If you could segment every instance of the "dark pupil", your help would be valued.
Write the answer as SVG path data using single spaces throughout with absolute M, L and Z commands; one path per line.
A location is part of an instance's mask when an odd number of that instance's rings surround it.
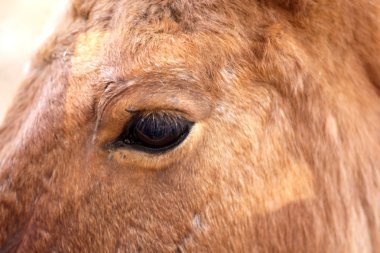
M 192 123 L 182 118 L 165 115 L 151 114 L 149 115 L 135 118 L 132 124 L 129 129 L 129 133 L 126 137 L 124 141 L 127 144 L 136 145 L 152 149 L 159 149 L 172 147 L 181 142 L 185 138 L 189 131 L 190 127 Z

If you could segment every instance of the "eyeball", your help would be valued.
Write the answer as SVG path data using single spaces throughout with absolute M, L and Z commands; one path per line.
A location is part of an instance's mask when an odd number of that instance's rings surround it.
M 118 147 L 126 147 L 144 152 L 155 153 L 164 152 L 174 148 L 184 141 L 188 135 L 194 123 L 181 116 L 176 115 L 165 112 L 149 112 L 151 113 L 139 114 L 134 116 L 116 142 Z

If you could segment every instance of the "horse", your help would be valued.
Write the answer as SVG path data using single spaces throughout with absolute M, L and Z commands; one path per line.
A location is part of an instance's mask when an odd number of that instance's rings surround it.
M 71 0 L 61 22 L 33 58 L 29 70 L 0 129 L 0 252 L 293 252 L 380 252 L 380 57 L 380 5 L 378 1 L 264 0 Z

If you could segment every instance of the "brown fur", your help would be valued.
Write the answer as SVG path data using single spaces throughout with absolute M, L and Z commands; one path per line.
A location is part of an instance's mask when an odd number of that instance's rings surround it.
M 214 0 L 138 0 L 73 0 L 70 9 L 56 32 L 38 53 L 0 132 L 0 252 L 313 252 L 380 252 L 380 57 L 380 5 L 378 1 L 308 0 L 237 1 Z M 107 150 L 107 144 L 120 134 L 135 110 L 154 111 L 165 110 L 188 118 L 196 123 L 189 137 L 176 149 L 160 155 L 150 155 L 134 150 Z

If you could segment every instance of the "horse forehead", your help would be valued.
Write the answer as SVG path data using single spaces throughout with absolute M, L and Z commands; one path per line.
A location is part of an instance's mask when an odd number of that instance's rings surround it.
M 191 48 L 191 41 L 180 36 L 168 35 L 162 35 L 147 39 L 150 35 L 145 34 L 135 35 L 122 34 L 114 31 L 90 31 L 78 35 L 74 45 L 74 51 L 71 60 L 71 74 L 75 76 L 85 75 L 92 72 L 97 71 L 106 78 L 112 73 L 111 69 L 119 68 L 125 71 L 139 68 L 143 68 L 149 71 L 153 67 L 167 66 L 178 67 L 178 65 L 190 64 L 188 60 L 195 57 L 189 57 L 191 53 L 196 53 Z
M 108 8 L 95 8 L 92 14 L 93 20 L 88 21 L 87 26 L 91 28 L 78 35 L 74 44 L 73 71 L 79 73 L 94 70 L 98 65 L 107 66 L 113 65 L 121 66 L 125 69 L 142 68 L 154 65 L 171 65 L 176 66 L 185 64 L 197 66 L 204 65 L 213 58 L 218 58 L 224 55 L 232 55 L 239 54 L 247 45 L 247 41 L 243 35 L 241 20 L 237 18 L 232 19 L 224 14 L 225 10 L 228 6 L 221 5 L 211 17 L 208 12 L 209 6 L 201 3 L 189 3 L 188 8 L 178 6 L 174 3 L 157 2 L 153 3 L 141 1 L 127 1 L 128 5 L 122 5 L 118 8 L 111 8 L 111 12 L 107 12 Z M 103 20 L 106 15 L 110 15 L 105 24 Z M 203 11 L 199 12 L 200 6 Z

